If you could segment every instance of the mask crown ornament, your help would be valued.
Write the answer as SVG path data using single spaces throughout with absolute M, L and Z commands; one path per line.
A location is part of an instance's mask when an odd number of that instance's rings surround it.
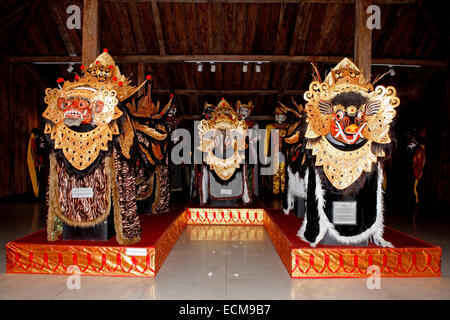
M 115 63 L 113 59 L 109 54 L 106 48 L 103 53 L 99 55 L 93 63 L 92 62 L 86 70 L 85 68 L 85 76 L 89 76 L 96 79 L 100 82 L 109 84 L 117 92 L 117 96 L 120 101 L 124 101 L 125 100 L 136 93 L 145 84 L 148 79 L 144 80 L 141 84 L 135 87 L 131 85 L 131 80 L 122 75 L 119 68 Z
M 137 106 L 134 98 L 132 101 L 127 103 L 126 106 L 127 108 L 134 117 L 141 118 L 161 119 L 167 112 L 172 104 L 173 96 L 171 93 L 169 102 L 160 110 L 160 101 L 157 101 L 156 105 L 152 102 L 151 91 L 151 83 L 147 89 L 147 94 L 139 100 L 138 104 Z

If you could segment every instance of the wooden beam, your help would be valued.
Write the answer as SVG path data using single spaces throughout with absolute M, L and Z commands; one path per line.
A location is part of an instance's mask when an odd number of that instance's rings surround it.
M 47 3 L 47 8 L 48 6 L 54 19 L 58 30 L 67 50 L 68 54 L 71 55 L 76 55 L 76 52 L 69 35 L 67 31 L 66 23 L 65 22 L 61 16 L 58 10 L 58 7 L 53 3 Z
M 174 101 L 177 107 L 177 109 L 179 109 L 181 114 L 185 114 L 186 109 L 185 108 L 181 101 L 179 93 L 178 95 L 175 95 L 174 100 L 176 101 Z M 190 111 L 190 109 L 187 110 Z M 152 93 L 154 92 L 153 90 Z
M 144 76 L 145 68 L 144 63 L 140 62 L 138 64 L 138 71 L 137 75 L 138 85 L 140 85 L 145 79 L 145 74 Z M 145 88 L 144 88 L 145 86 L 138 90 L 138 96 L 141 96 L 143 93 L 144 95 Z
M 354 61 L 357 66 L 362 72 L 363 75 L 366 80 L 370 81 L 371 77 L 371 72 L 372 40 L 372 30 L 367 27 L 366 24 L 367 15 L 366 10 L 371 4 L 372 0 L 357 0 L 355 4 L 355 11 L 354 54 Z
M 151 3 L 153 15 L 153 17 L 157 39 L 160 52 L 160 55 L 164 56 L 167 54 L 166 51 L 162 29 L 162 26 L 157 2 L 156 1 L 152 1 Z
M 126 2 L 124 3 L 135 2 L 146 3 L 154 1 L 160 3 L 235 3 L 240 4 L 244 3 L 267 4 L 271 4 L 294 3 L 298 3 L 300 0 L 103 0 L 110 2 Z
M 29 1 L 30 5 L 25 15 L 25 17 L 22 22 L 21 20 L 22 27 L 17 28 L 20 29 L 16 35 L 16 39 L 19 39 L 23 41 L 29 29 L 22 26 L 29 26 L 36 18 L 36 13 L 38 12 L 40 5 L 42 5 L 41 1 L 37 0 Z
M 331 64 L 336 63 L 342 60 L 345 56 L 316 56 L 312 55 L 308 56 L 264 55 L 169 55 L 165 56 L 153 55 L 139 55 L 117 56 L 112 56 L 117 63 L 137 63 L 141 62 L 146 63 L 180 63 L 187 60 L 204 61 L 268 61 L 272 63 L 309 63 L 312 61 L 319 63 L 327 63 Z M 81 56 L 13 56 L 9 57 L 5 56 L 1 56 L 0 61 L 8 63 L 38 62 L 63 63 L 81 63 Z M 443 60 L 403 59 L 405 58 L 372 58 L 372 64 L 399 65 L 410 65 L 434 67 L 447 67 L 447 61 Z
M 95 60 L 99 53 L 99 0 L 84 0 L 83 12 L 82 31 L 82 63 L 87 66 Z
M 295 3 L 299 3 L 301 0 L 102 0 L 108 2 L 119 2 L 128 3 L 132 2 L 143 3 L 153 2 L 154 1 L 158 3 L 228 3 L 247 4 L 251 3 L 256 4 L 274 4 Z M 306 3 L 332 3 L 353 4 L 356 0 L 302 0 Z M 417 0 L 377 0 L 373 3 L 382 4 L 415 4 Z
M 168 94 L 172 93 L 176 96 L 179 95 L 188 95 L 192 94 L 201 95 L 279 95 L 277 94 L 286 95 L 297 95 L 302 94 L 306 91 L 302 90 L 285 90 L 280 92 L 279 90 L 266 90 L 228 89 L 219 89 L 215 90 L 213 89 L 209 90 L 195 89 L 175 89 L 171 90 L 165 89 L 153 89 L 151 93 L 158 94 Z
M 31 75 L 36 83 L 40 86 L 42 90 L 46 90 L 45 89 L 50 87 L 43 79 L 41 75 L 39 75 L 39 74 L 33 66 L 32 64 L 22 64 L 18 66 L 20 66 L 26 74 Z
M 306 3 L 321 3 L 340 4 L 353 4 L 360 0 L 302 0 Z M 416 4 L 416 0 L 374 0 L 373 3 L 376 4 Z
M 258 115 L 252 116 L 251 114 L 248 118 L 248 120 L 258 121 L 262 121 L 273 120 L 275 116 L 271 115 Z M 179 117 L 183 120 L 198 120 L 203 116 L 201 115 L 183 115 Z

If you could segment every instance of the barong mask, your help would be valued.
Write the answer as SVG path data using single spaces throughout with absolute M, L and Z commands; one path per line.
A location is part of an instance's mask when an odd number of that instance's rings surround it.
M 244 120 L 239 120 L 237 114 L 229 104 L 223 99 L 215 108 L 209 120 L 202 120 L 198 127 L 199 131 L 200 143 L 199 150 L 206 153 L 204 160 L 210 167 L 211 171 L 214 171 L 222 180 L 226 181 L 232 177 L 236 169 L 238 169 L 245 158 L 245 154 L 240 153 L 246 148 L 245 138 L 247 133 L 247 126 Z M 231 155 L 227 154 L 229 150 L 233 151 Z
M 58 82 L 64 84 L 55 89 L 47 88 L 45 100 L 47 107 L 42 116 L 47 120 L 44 133 L 50 134 L 50 139 L 54 141 L 54 148 L 61 150 L 67 161 L 77 170 L 84 170 L 92 164 L 98 157 L 101 151 L 107 151 L 109 142 L 112 141 L 114 135 L 119 135 L 118 125 L 115 120 L 124 115 L 117 106 L 119 102 L 125 100 L 136 92 L 145 82 L 136 87 L 130 85 L 130 81 L 123 76 L 110 55 L 106 51 L 97 57 L 96 61 L 90 65 L 81 77 L 76 75 L 74 81 L 65 81 L 59 77 Z
M 365 81 L 360 71 L 349 59 L 345 58 L 326 76 L 325 81 L 322 82 L 318 73 L 315 80 L 310 84 L 309 89 L 305 94 L 307 119 L 308 126 L 305 136 L 308 140 L 306 148 L 311 149 L 316 158 L 316 166 L 322 166 L 327 177 L 336 189 L 344 189 L 357 180 L 363 171 L 368 172 L 372 171 L 372 163 L 376 162 L 378 157 L 385 157 L 385 152 L 372 150 L 372 144 L 387 144 L 391 142 L 389 135 L 390 124 L 395 116 L 397 107 L 400 101 L 396 94 L 395 88 L 378 86 L 374 89 L 372 84 Z

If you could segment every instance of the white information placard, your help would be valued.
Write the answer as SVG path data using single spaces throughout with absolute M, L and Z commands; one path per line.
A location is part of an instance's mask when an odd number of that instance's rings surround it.
M 147 256 L 147 249 L 145 248 L 127 248 L 126 251 L 126 255 L 131 256 Z
M 221 189 L 221 194 L 226 195 L 232 195 L 232 189 Z
M 340 225 L 357 225 L 357 218 L 356 214 L 357 210 L 357 201 L 333 201 L 333 224 Z
M 93 188 L 73 188 L 72 191 L 72 198 L 92 198 L 93 196 Z

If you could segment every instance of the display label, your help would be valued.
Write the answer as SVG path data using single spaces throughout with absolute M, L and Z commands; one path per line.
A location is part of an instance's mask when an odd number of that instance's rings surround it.
M 224 195 L 232 195 L 232 189 L 221 189 L 221 194 Z
M 72 198 L 93 198 L 93 188 L 73 188 L 72 191 Z
M 337 225 L 357 225 L 357 219 L 356 215 L 357 211 L 357 201 L 350 201 L 346 202 L 342 201 L 333 201 L 333 223 Z
M 127 248 L 126 251 L 126 255 L 131 256 L 147 256 L 147 249 L 145 248 Z

